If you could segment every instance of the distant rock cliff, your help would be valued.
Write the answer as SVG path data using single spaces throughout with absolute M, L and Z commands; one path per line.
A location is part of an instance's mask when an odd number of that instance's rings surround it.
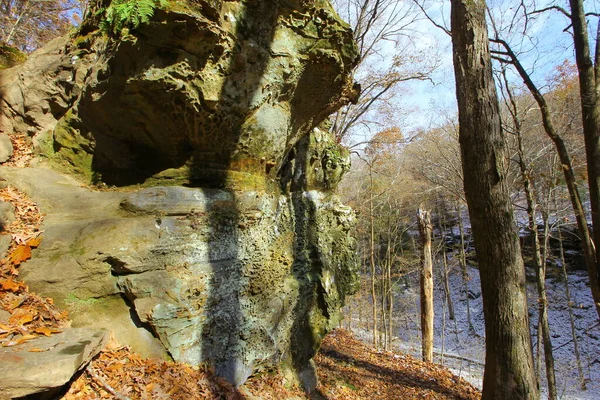
M 339 322 L 339 311 L 346 295 L 357 288 L 357 259 L 354 240 L 348 235 L 354 220 L 353 212 L 339 202 L 333 191 L 349 165 L 348 153 L 334 142 L 322 124 L 328 115 L 359 95 L 349 73 L 358 56 L 349 28 L 338 19 L 328 2 L 320 0 L 238 1 L 171 1 L 167 7 L 157 7 L 148 23 L 98 28 L 113 5 L 105 0 L 94 3 L 86 20 L 72 37 L 57 39 L 30 56 L 24 64 L 0 72 L 1 129 L 10 134 L 29 134 L 37 149 L 40 166 L 72 174 L 87 183 L 121 186 L 117 191 L 95 192 L 78 187 L 52 171 L 3 169 L 0 173 L 34 197 L 47 215 L 44 240 L 31 261 L 22 267 L 22 275 L 32 288 L 70 309 L 75 325 L 111 325 L 123 341 L 151 354 L 160 353 L 158 341 L 174 359 L 195 364 L 209 362 L 233 384 L 242 384 L 251 373 L 265 366 L 281 364 L 310 391 L 316 382 L 311 360 L 324 334 Z

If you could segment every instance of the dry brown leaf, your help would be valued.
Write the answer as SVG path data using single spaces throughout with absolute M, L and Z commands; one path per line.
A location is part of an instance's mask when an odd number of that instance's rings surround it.
M 45 352 L 50 350 L 50 348 L 43 349 L 37 348 L 31 348 L 27 351 L 32 352 Z
M 32 332 L 45 335 L 45 336 L 49 336 L 53 333 L 59 333 L 62 331 L 59 329 L 52 328 L 45 326 L 40 326 L 42 327 L 37 327 L 33 329 L 32 328 Z
M 22 288 L 26 290 L 26 285 L 22 282 L 16 282 L 10 278 L 7 279 L 1 280 L 0 281 L 0 287 L 1 285 L 3 290 L 8 291 L 15 293 L 19 292 Z
M 38 236 L 27 240 L 26 245 L 27 246 L 28 246 L 31 248 L 37 248 L 40 244 L 42 240 L 42 236 Z
M 33 321 L 36 315 L 36 311 L 31 309 L 25 308 L 19 308 L 14 310 L 9 319 L 9 323 L 19 326 L 21 326 Z
M 39 336 L 36 335 L 26 334 L 15 340 L 16 343 L 17 341 L 17 344 L 21 344 L 27 341 L 35 339 Z
M 15 265 L 18 265 L 27 260 L 31 258 L 31 249 L 29 246 L 25 245 L 20 245 L 11 253 L 10 257 L 10 261 Z

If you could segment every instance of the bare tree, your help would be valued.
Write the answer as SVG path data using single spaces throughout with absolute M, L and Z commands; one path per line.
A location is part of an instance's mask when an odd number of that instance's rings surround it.
M 432 248 L 432 227 L 429 212 L 419 208 L 417 215 L 422 248 L 421 253 L 420 292 L 421 314 L 422 350 L 422 356 L 424 361 L 429 362 L 433 362 L 433 321 L 434 317 L 433 294 L 433 271 Z
M 399 0 L 333 0 L 332 2 L 341 17 L 350 22 L 359 50 L 360 60 L 355 69 L 355 78 L 361 87 L 361 95 L 355 104 L 350 104 L 334 114 L 332 129 L 338 141 L 346 140 L 353 130 L 358 127 L 372 133 L 386 128 L 386 122 L 382 116 L 392 112 L 390 108 L 399 83 L 415 80 L 426 80 L 437 64 L 437 60 L 429 60 L 426 52 L 417 50 L 410 35 L 411 27 L 418 18 L 418 14 L 410 2 Z
M 588 273 L 593 296 L 597 312 L 600 319 L 600 40 L 600 20 L 597 24 L 595 57 L 593 61 L 590 52 L 586 16 L 582 0 L 569 0 L 571 10 L 570 17 L 573 34 L 573 41 L 575 49 L 576 62 L 578 67 L 582 117 L 586 149 L 589 191 L 592 214 L 592 222 L 594 229 L 595 250 L 596 254 L 594 268 L 588 268 Z
M 512 65 L 527 87 L 538 104 L 545 132 L 553 142 L 561 162 L 566 184 L 582 241 L 582 245 L 592 293 L 598 314 L 600 318 L 600 281 L 598 277 L 598 265 L 594 243 L 591 232 L 588 227 L 582 202 L 575 177 L 572 160 L 565 142 L 562 136 L 556 128 L 553 120 L 551 107 L 541 90 L 537 86 L 508 41 L 500 37 L 500 30 L 494 23 L 493 18 L 490 18 L 493 25 L 494 36 L 491 41 L 501 47 L 493 51 L 495 59 L 502 63 Z M 590 172 L 590 163 L 594 163 L 594 155 L 590 155 L 588 136 L 586 136 L 586 148 L 588 163 L 588 170 L 590 185 L 593 180 Z M 590 186 L 590 195 L 592 207 L 592 216 L 594 222 L 594 200 L 592 186 Z M 600 218 L 596 218 L 598 225 L 600 231 Z M 597 171 L 600 175 L 600 165 Z M 597 156 L 600 157 L 600 150 Z M 598 210 L 600 213 L 600 203 Z
M 518 163 L 527 204 L 527 212 L 529 225 L 529 229 L 532 241 L 534 266 L 536 273 L 536 285 L 538 292 L 538 301 L 539 321 L 538 338 L 540 337 L 540 330 L 544 349 L 544 355 L 548 388 L 548 399 L 553 400 L 557 399 L 557 394 L 554 361 L 548 317 L 547 300 L 545 284 L 546 268 L 546 256 L 542 257 L 541 247 L 538 232 L 536 218 L 536 213 L 537 207 L 535 189 L 531 177 L 531 172 L 527 166 L 524 155 L 522 125 L 521 117 L 518 106 L 506 76 L 506 70 L 501 71 L 507 98 L 506 104 L 513 123 L 512 129 L 517 141 L 517 159 Z M 544 236 L 548 235 L 546 228 Z
M 32 51 L 53 38 L 64 34 L 73 26 L 74 18 L 82 16 L 81 10 L 87 2 L 76 0 L 0 0 L 0 41 L 26 52 Z

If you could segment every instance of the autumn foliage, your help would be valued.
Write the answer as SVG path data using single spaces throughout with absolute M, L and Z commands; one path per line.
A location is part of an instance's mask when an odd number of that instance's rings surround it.
M 27 285 L 18 279 L 19 272 L 18 267 L 24 262 L 31 258 L 31 249 L 39 246 L 42 240 L 40 228 L 43 216 L 36 205 L 21 192 L 10 186 L 0 190 L 0 199 L 13 205 L 15 209 L 16 219 L 4 229 L 11 237 L 11 243 L 6 257 L 0 261 L 0 308 L 11 314 L 6 323 L 0 322 L 0 346 L 4 347 L 17 345 L 42 335 L 48 336 L 61 331 L 61 328 L 68 325 L 67 313 L 58 310 L 51 299 L 38 296 L 29 292 Z
M 15 47 L 24 52 L 30 52 L 40 47 L 50 40 L 66 33 L 71 28 L 75 15 L 80 14 L 85 7 L 85 1 L 75 0 L 0 0 L 0 43 L 5 43 Z

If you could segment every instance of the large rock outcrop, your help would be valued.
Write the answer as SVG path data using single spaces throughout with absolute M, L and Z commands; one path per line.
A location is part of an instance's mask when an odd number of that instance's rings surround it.
M 343 206 L 332 192 L 348 166 L 348 155 L 319 124 L 331 113 L 358 95 L 349 74 L 357 55 L 350 30 L 338 18 L 328 3 L 322 0 L 236 1 L 173 1 L 164 9 L 157 8 L 149 22 L 120 29 L 99 30 L 102 14 L 113 5 L 104 0 L 95 4 L 76 35 L 56 40 L 32 55 L 25 64 L 0 72 L 1 129 L 10 134 L 23 133 L 34 138 L 41 165 L 73 174 L 88 183 L 122 186 L 118 191 L 96 192 L 74 186 L 68 179 L 44 169 L 1 169 L 0 174 L 30 194 L 48 215 L 45 224 L 45 239 L 22 273 L 29 286 L 72 310 L 75 325 L 111 325 L 111 317 L 123 340 L 156 355 L 158 340 L 174 359 L 192 363 L 208 362 L 214 364 L 218 373 L 237 385 L 260 367 L 282 363 L 309 391 L 316 383 L 311 361 L 324 334 L 337 324 L 345 295 L 355 289 L 357 260 L 354 241 L 348 234 L 354 220 L 351 210 Z

